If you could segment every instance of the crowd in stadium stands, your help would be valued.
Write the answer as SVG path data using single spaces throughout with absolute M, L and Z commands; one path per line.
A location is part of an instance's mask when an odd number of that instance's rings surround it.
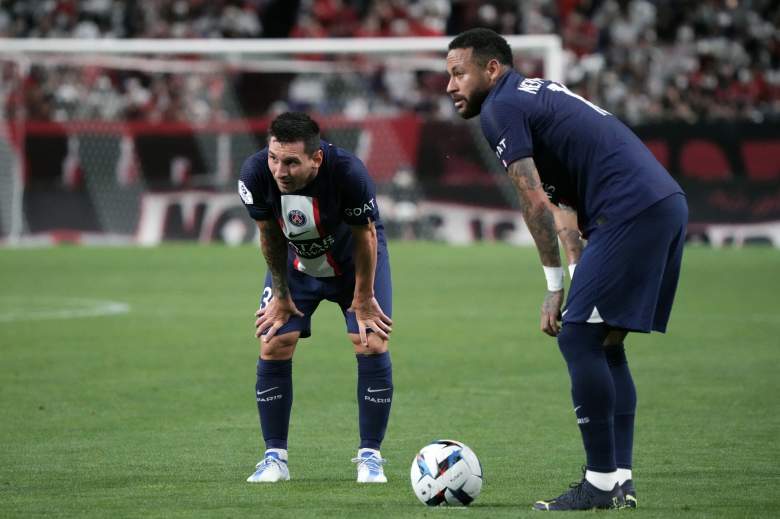
M 780 6 L 773 0 L 708 0 L 696 2 L 665 0 L 531 0 L 520 2 L 501 0 L 143 0 L 0 0 L 0 37 L 149 38 L 223 38 L 409 36 L 452 35 L 474 26 L 490 27 L 504 34 L 561 34 L 567 54 L 566 81 L 570 88 L 633 124 L 669 119 L 692 123 L 711 120 L 767 121 L 780 119 Z M 23 99 L 28 119 L 59 120 L 92 118 L 159 120 L 207 120 L 230 112 L 224 97 L 229 90 L 224 74 L 119 73 L 99 67 L 65 67 L 52 64 L 33 66 L 23 81 L 7 64 L 0 70 L 0 100 L 4 102 L 6 118 L 13 115 L 13 104 Z M 439 73 L 405 73 L 379 70 L 367 77 L 304 77 L 293 81 L 272 109 L 282 106 L 351 111 L 354 116 L 366 111 L 409 109 L 431 114 L 451 113 L 452 107 L 443 94 L 446 77 Z M 348 99 L 355 81 L 366 81 L 376 100 Z M 520 62 L 521 73 L 539 75 L 538 64 Z

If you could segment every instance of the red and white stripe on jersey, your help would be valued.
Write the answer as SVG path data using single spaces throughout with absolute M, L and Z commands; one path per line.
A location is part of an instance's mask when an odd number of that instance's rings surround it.
M 314 239 L 326 237 L 326 233 L 320 220 L 320 215 L 318 199 L 308 196 L 282 194 L 281 199 L 282 221 L 282 229 L 288 240 L 294 243 L 298 241 L 305 242 Z M 304 258 L 296 255 L 293 265 L 299 271 L 315 277 L 331 277 L 342 274 L 330 251 L 314 258 Z

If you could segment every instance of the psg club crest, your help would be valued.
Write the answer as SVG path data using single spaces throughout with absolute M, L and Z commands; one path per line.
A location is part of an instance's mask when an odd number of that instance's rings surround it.
M 301 211 L 296 209 L 292 209 L 294 210 L 289 211 L 287 217 L 288 221 L 293 225 L 297 227 L 302 227 L 307 223 L 307 219 L 305 214 Z

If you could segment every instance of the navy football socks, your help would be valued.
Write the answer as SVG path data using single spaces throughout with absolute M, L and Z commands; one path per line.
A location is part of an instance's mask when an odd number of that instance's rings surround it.
M 392 368 L 389 351 L 376 355 L 356 355 L 358 371 L 357 391 L 360 439 L 361 437 L 360 448 L 367 448 L 379 450 L 384 437 L 389 417 L 393 393 Z
M 267 360 L 259 359 L 257 367 L 256 398 L 262 432 L 267 449 L 275 448 L 280 449 L 287 449 L 287 440 L 293 395 L 292 384 L 292 360 Z
M 635 387 L 627 361 L 623 344 L 612 346 L 605 349 L 606 358 L 612 375 L 616 393 L 614 420 L 615 449 L 617 468 L 632 469 L 632 454 L 635 411 L 637 400 Z
M 558 336 L 559 347 L 566 361 L 570 375 L 572 398 L 587 457 L 587 469 L 596 472 L 614 472 L 617 468 L 615 456 L 614 417 L 616 394 L 612 376 L 607 361 L 603 345 L 607 330 L 606 326 L 593 324 L 566 323 Z

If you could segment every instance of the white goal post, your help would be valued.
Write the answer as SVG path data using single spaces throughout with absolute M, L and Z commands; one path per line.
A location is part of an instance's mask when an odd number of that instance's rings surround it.
M 249 148 L 242 134 L 262 133 L 267 122 L 262 114 L 243 112 L 242 93 L 232 88 L 236 73 L 296 77 L 288 87 L 305 96 L 312 91 L 310 77 L 331 78 L 360 76 L 376 65 L 412 76 L 417 73 L 447 75 L 444 57 L 452 37 L 414 37 L 408 38 L 212 39 L 3 39 L 0 50 L 0 104 L 0 244 L 47 243 L 52 231 L 39 217 L 54 200 L 70 206 L 68 211 L 79 210 L 81 199 L 89 203 L 86 219 L 97 222 L 88 232 L 80 230 L 80 242 L 113 243 L 151 243 L 141 231 L 159 226 L 148 234 L 168 239 L 159 222 L 140 221 L 151 216 L 144 210 L 161 190 L 145 180 L 150 168 L 160 178 L 160 162 L 139 160 L 138 138 L 147 143 L 156 130 L 116 115 L 120 110 L 100 110 L 99 93 L 86 90 L 99 84 L 79 85 L 79 93 L 69 84 L 59 90 L 68 95 L 72 112 L 41 121 L 24 106 L 24 95 L 19 94 L 28 76 L 40 70 L 72 78 L 72 71 L 109 70 L 124 78 L 137 74 L 153 77 L 163 75 L 187 79 L 224 77 L 229 121 L 200 120 L 184 121 L 194 133 L 192 146 L 203 159 L 202 169 L 212 170 L 210 176 L 197 171 L 193 182 L 179 184 L 178 198 L 188 189 L 201 190 L 196 204 L 203 204 L 203 188 L 213 191 L 215 201 L 231 190 L 231 178 Z M 331 111 L 319 114 L 331 128 L 344 126 L 344 122 L 373 129 L 361 133 L 351 148 L 362 158 L 372 154 L 374 167 L 383 159 L 396 168 L 403 162 L 394 154 L 403 148 L 408 120 L 417 116 L 409 107 L 393 113 L 369 109 L 356 112 Z M 528 243 L 527 231 L 520 217 L 505 212 L 468 211 L 453 203 L 431 206 L 424 199 L 420 205 L 424 212 L 440 211 L 439 226 L 448 241 L 472 240 L 455 236 L 463 222 L 479 230 L 477 239 L 499 238 L 514 243 Z M 563 81 L 564 53 L 560 37 L 553 35 L 504 36 L 514 52 L 516 63 L 533 64 L 534 70 L 552 80 Z M 166 157 L 165 175 L 186 177 L 189 169 L 195 169 L 185 156 Z M 30 161 L 47 153 L 40 142 L 59 139 L 60 162 Z M 40 183 L 33 185 L 42 166 L 48 182 L 56 174 L 60 193 L 44 193 Z M 492 155 L 480 139 L 473 139 L 483 158 Z M 165 129 L 170 134 L 183 130 L 176 122 Z M 84 96 L 92 111 L 78 109 Z M 380 153 L 375 150 L 391 142 L 390 150 Z M 159 118 L 146 126 L 168 123 Z M 208 240 L 194 232 L 189 238 Z M 110 102 L 125 103 L 115 95 Z M 56 231 L 70 232 L 65 224 Z M 372 92 L 358 92 L 358 96 L 370 96 Z
M 400 37 L 396 38 L 361 38 L 241 39 L 104 39 L 87 40 L 65 39 L 5 39 L 0 47 L 0 55 L 12 56 L 34 60 L 36 55 L 43 54 L 116 55 L 126 54 L 165 55 L 201 55 L 205 56 L 224 55 L 230 56 L 247 55 L 260 55 L 271 56 L 281 54 L 311 53 L 342 54 L 408 54 L 418 52 L 445 52 L 452 37 Z M 528 50 L 542 53 L 545 65 L 545 78 L 560 82 L 563 78 L 563 51 L 561 39 L 556 35 L 513 35 L 504 37 L 514 51 Z

